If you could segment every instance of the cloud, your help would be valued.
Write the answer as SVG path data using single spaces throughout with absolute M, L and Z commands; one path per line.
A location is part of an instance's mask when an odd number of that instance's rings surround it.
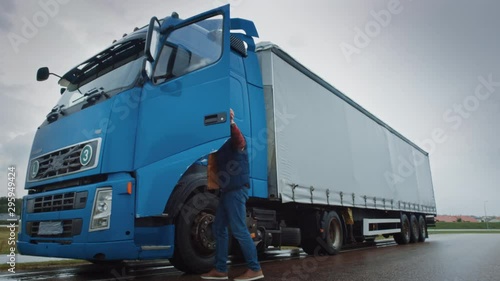
M 14 14 L 15 14 L 16 10 L 16 1 L 12 0 L 4 0 L 0 1 L 0 31 L 6 32 L 10 31 L 13 25 L 11 19 Z
M 24 190 L 24 185 L 30 149 L 34 136 L 34 132 L 29 133 L 21 134 L 4 143 L 0 147 L 0 182 L 7 183 L 7 178 L 8 168 L 14 166 L 16 167 L 16 195 L 19 197 L 27 193 Z M 7 192 L 7 188 L 0 189 L 0 196 L 6 196 Z
M 0 111 L 0 119 L 2 122 L 0 133 L 0 138 L 3 140 L 9 140 L 13 137 L 22 134 L 35 130 L 37 125 L 35 125 L 34 120 L 40 124 L 44 114 L 43 112 L 49 110 L 37 104 L 36 100 L 28 98 L 34 92 L 25 87 L 17 85 L 18 86 L 7 86 L 3 84 L 0 84 L 0 103 L 3 107 Z
M 10 86 L 0 85 L 0 103 L 3 107 L 0 111 L 0 119 L 2 122 L 0 133 L 0 138 L 2 142 L 0 145 L 0 182 L 7 183 L 7 168 L 11 166 L 16 166 L 16 170 L 17 196 L 25 194 L 23 189 L 25 178 L 27 162 L 36 127 L 32 121 L 42 122 L 35 112 L 43 110 L 27 100 L 22 100 L 22 94 L 26 90 L 21 86 Z M 6 196 L 7 189 L 0 189 L 0 196 Z

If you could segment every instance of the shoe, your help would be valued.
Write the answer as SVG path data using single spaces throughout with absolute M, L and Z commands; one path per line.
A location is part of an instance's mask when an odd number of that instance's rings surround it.
M 249 281 L 256 280 L 264 278 L 264 276 L 262 270 L 256 271 L 254 271 L 250 269 L 248 269 L 244 274 L 238 277 L 234 278 L 234 281 Z
M 212 269 L 210 272 L 203 274 L 200 276 L 202 279 L 209 280 L 228 280 L 228 274 L 224 272 L 220 272 L 215 269 Z

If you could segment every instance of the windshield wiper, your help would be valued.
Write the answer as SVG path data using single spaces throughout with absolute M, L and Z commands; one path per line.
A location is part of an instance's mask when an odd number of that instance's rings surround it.
M 93 104 L 99 100 L 103 96 L 107 98 L 105 99 L 109 99 L 109 95 L 105 92 L 103 87 L 99 87 L 101 88 L 94 88 L 88 91 L 84 94 L 84 97 L 86 97 L 86 102 L 90 104 Z
M 64 111 L 61 109 L 65 106 L 63 105 L 57 105 L 51 110 L 52 111 L 47 114 L 46 119 L 49 123 L 51 123 L 57 120 L 60 114 L 61 115 L 65 115 Z

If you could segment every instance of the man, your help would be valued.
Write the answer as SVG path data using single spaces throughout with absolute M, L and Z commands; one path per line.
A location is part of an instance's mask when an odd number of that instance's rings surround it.
M 228 280 L 228 274 L 227 264 L 228 254 L 228 226 L 230 226 L 233 235 L 238 241 L 249 269 L 242 275 L 234 279 L 236 281 L 249 281 L 264 278 L 261 268 L 258 262 L 256 249 L 247 227 L 246 222 L 246 202 L 248 198 L 249 176 L 249 169 L 246 142 L 244 137 L 234 121 L 234 113 L 231 108 L 230 114 L 231 138 L 215 153 L 215 159 L 209 156 L 209 189 L 214 182 L 220 189 L 220 198 L 213 227 L 213 231 L 216 239 L 216 245 L 215 268 L 205 274 L 201 275 L 201 279 L 214 280 Z M 217 171 L 213 171 L 214 165 Z M 215 174 L 215 181 L 213 178 Z

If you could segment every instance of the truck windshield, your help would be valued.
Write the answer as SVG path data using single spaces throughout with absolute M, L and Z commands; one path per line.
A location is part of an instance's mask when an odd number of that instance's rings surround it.
M 102 52 L 66 73 L 63 78 L 69 82 L 65 92 L 63 93 L 56 106 L 62 109 L 72 108 L 78 110 L 85 108 L 84 104 L 87 103 L 87 97 L 92 93 L 97 92 L 104 92 L 105 96 L 109 97 L 126 89 L 134 86 L 142 68 L 144 45 L 144 39 L 140 38 L 115 45 L 108 49 Z
M 222 42 L 223 36 L 222 30 L 223 28 L 223 18 L 220 14 L 179 28 L 171 32 L 166 39 L 155 69 L 153 81 L 158 84 L 194 71 L 214 63 L 221 57 L 223 46 Z

